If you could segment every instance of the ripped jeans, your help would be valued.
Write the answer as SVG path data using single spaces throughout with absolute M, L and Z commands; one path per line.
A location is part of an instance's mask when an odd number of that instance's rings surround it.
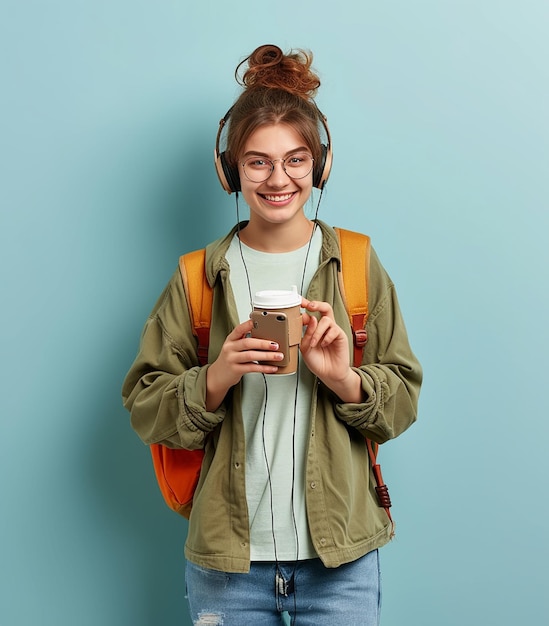
M 358 560 L 333 569 L 325 568 L 320 559 L 278 563 L 252 562 L 249 574 L 235 574 L 206 569 L 189 562 L 186 567 L 186 579 L 188 599 L 193 626 L 280 626 L 285 623 L 300 626 L 333 626 L 338 623 L 347 626 L 379 626 L 381 598 L 380 572 L 378 551 L 374 550 Z

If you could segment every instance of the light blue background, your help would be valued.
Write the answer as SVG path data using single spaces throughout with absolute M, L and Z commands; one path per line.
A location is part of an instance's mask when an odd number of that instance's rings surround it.
M 543 0 L 449 0 L 264 3 L 161 0 L 2 0 L 0 20 L 1 324 L 1 545 L 0 624 L 10 626 L 153 626 L 185 623 L 183 552 L 186 523 L 165 508 L 153 479 L 148 452 L 131 430 L 119 396 L 122 379 L 135 354 L 142 324 L 182 253 L 223 234 L 235 221 L 234 201 L 220 189 L 211 163 L 217 122 L 239 92 L 232 76 L 237 62 L 262 42 L 312 49 L 323 83 L 317 102 L 328 116 L 334 142 L 335 166 L 319 213 L 327 222 L 367 232 L 397 285 L 412 342 L 426 369 L 419 423 L 382 450 L 384 473 L 391 490 L 398 527 L 397 540 L 382 551 L 384 582 L 383 626 L 544 625 L 549 623 L 547 526 L 549 522 L 547 368 L 548 354 L 549 112 L 549 5 Z

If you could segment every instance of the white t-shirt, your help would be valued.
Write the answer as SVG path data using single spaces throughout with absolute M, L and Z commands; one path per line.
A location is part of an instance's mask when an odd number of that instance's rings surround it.
M 251 561 L 290 561 L 317 557 L 310 538 L 305 503 L 305 466 L 310 426 L 310 409 L 314 377 L 300 357 L 299 362 L 299 375 L 263 375 L 255 373 L 244 375 L 242 409 L 246 442 L 246 489 L 250 525 Z M 248 320 L 251 309 L 250 294 L 267 289 L 289 289 L 296 284 L 299 292 L 305 294 L 319 264 L 322 236 L 320 229 L 316 228 L 311 243 L 294 251 L 286 253 L 267 253 L 255 250 L 241 243 L 235 234 L 226 256 L 230 266 L 230 278 L 240 321 Z

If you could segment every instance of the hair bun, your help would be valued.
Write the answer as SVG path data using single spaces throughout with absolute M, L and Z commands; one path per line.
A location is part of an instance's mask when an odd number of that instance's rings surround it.
M 250 67 L 255 66 L 266 67 L 273 66 L 281 62 L 284 57 L 282 50 L 278 46 L 266 44 L 258 48 L 252 53 L 248 59 L 249 65 Z
M 312 99 L 320 85 L 320 81 L 318 77 L 311 69 L 313 57 L 312 53 L 299 50 L 286 54 L 277 46 L 269 44 L 259 47 L 243 61 L 238 66 L 236 72 L 236 80 L 247 89 L 265 88 L 270 89 L 280 89 L 307 99 Z M 248 67 L 240 79 L 239 72 L 242 66 L 247 63 Z

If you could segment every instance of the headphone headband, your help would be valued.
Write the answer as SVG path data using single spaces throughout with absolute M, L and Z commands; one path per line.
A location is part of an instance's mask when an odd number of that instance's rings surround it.
M 240 177 L 238 168 L 229 164 L 226 156 L 225 151 L 220 151 L 220 143 L 222 132 L 225 127 L 233 109 L 232 106 L 219 122 L 214 152 L 214 161 L 217 174 L 220 182 L 224 190 L 229 194 L 241 191 Z M 313 171 L 313 186 L 322 190 L 330 174 L 333 158 L 331 137 L 326 118 L 314 103 L 319 115 L 320 121 L 325 131 L 327 140 L 327 144 L 321 144 L 322 152 L 319 164 L 315 164 Z

